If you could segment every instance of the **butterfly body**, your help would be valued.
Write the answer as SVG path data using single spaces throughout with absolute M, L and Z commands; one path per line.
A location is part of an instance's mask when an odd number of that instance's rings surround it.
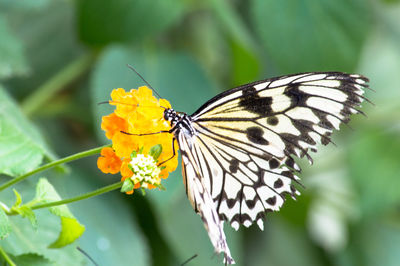
M 267 211 L 278 211 L 284 202 L 287 194 L 294 198 L 300 194 L 293 185 L 293 181 L 298 183 L 299 178 L 295 175 L 301 170 L 292 157 L 306 157 L 311 162 L 310 150 L 315 152 L 317 143 L 328 144 L 333 129 L 339 129 L 340 123 L 347 123 L 351 114 L 362 112 L 356 109 L 364 99 L 363 95 L 367 80 L 364 76 L 335 72 L 322 72 L 320 73 L 303 73 L 259 81 L 226 91 L 209 100 L 193 114 L 189 115 L 169 109 L 164 110 L 164 117 L 171 125 L 170 133 L 174 134 L 174 138 L 178 143 L 182 158 L 184 181 L 187 195 L 194 209 L 201 217 L 216 251 L 224 253 L 226 263 L 233 263 L 223 230 L 223 221 L 228 221 L 234 229 L 238 230 L 239 225 L 249 226 L 255 222 L 263 230 L 263 217 Z

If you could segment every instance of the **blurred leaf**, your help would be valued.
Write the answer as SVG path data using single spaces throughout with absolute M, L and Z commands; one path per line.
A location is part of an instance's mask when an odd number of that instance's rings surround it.
M 99 265 L 138 266 L 150 265 L 151 256 L 146 239 L 138 227 L 135 218 L 137 214 L 131 211 L 122 198 L 127 197 L 116 189 L 115 191 L 69 205 L 69 207 L 74 214 L 86 226 L 86 231 L 78 240 L 79 247 L 92 257 Z M 101 178 L 105 178 L 111 181 L 117 179 L 117 176 L 105 175 L 100 172 L 85 172 L 76 168 L 72 168 L 72 174 L 54 179 L 53 184 L 61 195 L 69 195 L 68 197 L 97 189 L 100 185 Z M 96 158 L 88 158 L 85 165 L 96 165 Z M 61 251 L 70 246 L 68 246 L 60 250 Z
M 61 221 L 61 230 L 58 238 L 56 241 L 49 245 L 49 248 L 59 248 L 68 245 L 72 243 L 82 235 L 86 228 L 78 222 L 70 211 L 67 205 L 60 205 L 49 208 L 50 212 L 60 217 Z M 41 178 L 37 184 L 36 193 L 35 199 L 33 201 L 44 203 L 53 202 L 61 200 L 61 198 L 58 194 L 54 188 L 45 178 Z
M 59 265 L 81 265 L 85 257 L 71 245 L 60 249 L 53 250 L 47 248 L 47 245 L 56 238 L 60 230 L 60 223 L 58 218 L 46 211 L 39 210 L 36 213 L 39 223 L 37 230 L 33 229 L 30 223 L 20 217 L 12 217 L 11 222 L 12 228 L 15 233 L 11 234 L 6 241 L 2 241 L 2 246 L 6 252 L 14 255 L 28 253 L 36 253 L 54 261 L 59 262 Z
M 39 224 L 38 231 L 33 230 L 31 225 L 26 220 L 16 216 L 10 218 L 14 232 L 1 244 L 5 252 L 13 254 L 36 253 L 44 256 L 59 265 L 86 265 L 88 260 L 83 254 L 76 249 L 77 245 L 101 265 L 140 266 L 149 265 L 149 253 L 146 240 L 137 226 L 134 218 L 136 213 L 130 212 L 122 199 L 123 195 L 117 191 L 72 204 L 69 207 L 76 217 L 85 224 L 87 229 L 77 242 L 59 249 L 49 249 L 48 244 L 58 237 L 60 230 L 60 219 L 45 209 L 35 210 Z M 85 174 L 72 167 L 71 174 L 67 175 L 55 174 L 52 182 L 63 198 L 81 194 L 99 188 L 98 182 L 89 184 L 91 178 L 100 178 L 103 174 L 96 175 L 91 172 Z M 30 179 L 25 182 L 18 184 L 18 191 L 24 196 L 30 193 L 33 184 L 29 184 Z M 2 195 L 6 197 L 6 204 L 12 204 L 13 200 L 11 190 L 2 191 Z M 96 164 L 95 158 L 88 158 L 89 162 L 94 165 Z
M 32 210 L 32 209 L 27 206 L 24 206 L 24 205 L 17 209 L 17 212 L 23 217 L 28 219 L 35 230 L 37 229 L 38 225 L 37 219 L 35 214 Z
M 232 2 L 228 1 L 212 0 L 208 0 L 215 13 L 222 23 L 224 31 L 227 31 L 232 39 L 250 53 L 254 53 L 256 46 L 255 40 L 250 32 L 247 28 L 247 26 L 244 22 L 240 16 L 238 11 L 232 6 Z
M 162 151 L 162 145 L 159 144 L 152 146 L 148 154 L 154 158 L 154 160 L 157 160 L 160 155 Z
M 30 69 L 29 73 L 23 77 L 19 78 L 15 78 L 7 80 L 7 88 L 11 88 L 10 93 L 14 95 L 18 100 L 23 99 L 32 93 L 36 87 L 37 88 L 48 81 L 54 74 L 58 72 L 75 59 L 84 53 L 88 53 L 76 37 L 76 18 L 73 1 L 53 0 L 44 1 L 42 0 L 31 0 L 15 1 L 11 0 L 14 6 L 20 5 L 22 9 L 12 8 L 6 9 L 6 16 L 10 26 L 17 37 L 22 40 L 25 54 L 29 63 Z M 46 104 L 46 108 L 40 109 L 43 113 L 54 116 L 54 112 L 48 109 Z M 58 106 L 63 101 L 58 101 Z M 74 99 L 78 102 L 82 99 Z
M 61 217 L 61 227 L 62 229 L 58 238 L 56 241 L 49 245 L 49 248 L 60 248 L 70 244 L 76 241 L 76 239 L 80 237 L 84 232 L 86 228 L 82 225 L 74 218 Z
M 33 253 L 26 253 L 28 254 L 24 254 L 17 256 L 11 256 L 12 260 L 19 266 L 53 266 L 56 264 L 53 262 L 41 255 Z
M 13 207 L 15 206 L 16 207 L 20 206 L 20 205 L 22 202 L 22 198 L 20 194 L 18 193 L 16 189 L 13 189 L 13 191 L 15 195 L 16 199 L 14 204 Z
M 400 105 L 400 101 L 393 101 L 394 98 L 400 97 L 400 92 L 399 88 L 400 80 L 400 55 L 400 26 L 400 6 L 396 9 L 394 9 L 389 13 L 384 14 L 386 20 L 384 23 L 390 25 L 390 28 L 399 32 L 397 34 L 391 30 L 389 32 L 385 31 L 379 26 L 374 27 L 365 44 L 360 62 L 359 72 L 366 76 L 370 79 L 370 85 L 376 92 L 367 91 L 367 97 L 373 101 L 378 108 L 372 108 L 370 113 L 375 115 L 380 112 L 381 118 L 378 120 L 386 119 L 391 120 L 396 117 L 393 113 L 393 108 L 399 109 Z
M 400 235 L 398 224 L 393 224 L 381 219 L 381 217 L 375 216 L 371 221 L 361 221 L 354 226 L 352 240 L 348 245 L 342 254 L 338 254 L 336 258 L 341 263 L 337 265 L 354 265 L 373 266 L 378 265 L 393 266 L 397 266 L 399 261 Z
M 360 194 L 360 207 L 365 216 L 372 217 L 384 213 L 398 205 L 400 201 L 400 179 L 398 178 L 400 171 L 399 157 L 400 153 L 400 139 L 397 133 L 385 132 L 379 129 L 370 129 L 365 131 L 354 140 L 349 152 L 348 159 L 350 164 L 349 168 L 350 174 L 356 184 Z
M 24 56 L 22 42 L 15 37 L 10 30 L 5 20 L 1 14 L 0 15 L 0 70 L 0 79 L 8 78 L 12 76 L 25 74 L 28 70 L 27 62 Z
M 6 214 L 2 207 L 0 205 L 0 240 L 2 240 L 8 237 L 8 236 L 12 231 L 11 225 L 7 215 Z
M 353 71 L 358 61 L 361 49 L 368 32 L 370 23 L 369 16 L 368 2 L 361 0 L 350 1 L 346 0 L 331 1 L 327 0 L 320 1 L 292 0 L 283 1 L 267 0 L 251 0 L 251 7 L 253 22 L 256 31 L 260 37 L 268 55 L 279 68 L 283 72 L 321 71 L 328 70 Z
M 254 81 L 259 75 L 259 71 L 260 67 L 259 61 L 255 54 L 251 52 L 239 43 L 234 41 L 231 42 L 232 56 L 232 60 L 233 60 L 232 64 L 233 68 L 231 74 L 233 87 Z
M 78 21 L 78 29 L 80 38 L 85 42 L 92 45 L 104 45 L 113 42 L 122 42 L 139 41 L 144 38 L 159 33 L 164 30 L 176 21 L 181 15 L 183 7 L 183 2 L 176 0 L 138 0 L 134 1 L 124 0 L 116 0 L 112 1 L 106 0 L 86 0 L 84 1 L 76 1 Z
M 120 190 L 120 192 L 124 193 L 130 191 L 132 191 L 134 187 L 133 181 L 129 178 L 128 178 L 126 179 L 125 179 L 122 186 Z
M 22 197 L 16 189 L 13 189 L 14 195 L 15 193 L 16 200 L 14 204 L 11 208 L 11 210 L 17 212 L 21 217 L 28 218 L 28 219 L 31 223 L 34 229 L 37 229 L 38 223 L 35 215 L 31 208 L 25 205 L 22 205 L 21 207 L 22 201 Z
M 280 219 L 277 215 L 273 216 L 271 215 L 269 219 L 267 219 L 265 232 L 254 232 L 250 235 L 245 248 L 246 250 L 245 255 L 250 265 L 261 265 L 276 266 L 285 265 L 308 266 L 328 265 L 317 256 L 318 249 L 314 249 L 305 231 L 304 227 L 293 227 L 287 224 L 285 220 Z
M 45 143 L 39 132 L 35 127 L 21 112 L 19 108 L 12 98 L 8 95 L 4 89 L 0 86 L 0 168 L 0 172 L 12 176 L 19 176 L 32 170 L 41 164 L 43 157 L 54 158 L 54 157 Z
M 24 11 L 24 10 L 28 11 L 37 10 L 45 7 L 53 0 L 25 0 L 21 1 L 7 0 L 1 0 L 0 3 L 0 12 L 4 12 L 6 14 L 11 11 L 9 10 L 18 11 Z

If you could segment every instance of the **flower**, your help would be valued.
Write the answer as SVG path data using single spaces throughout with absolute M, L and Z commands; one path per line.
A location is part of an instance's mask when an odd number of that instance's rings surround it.
M 174 171 L 178 164 L 177 156 L 172 157 L 174 153 L 177 154 L 177 144 L 173 152 L 173 135 L 170 133 L 163 133 L 147 135 L 135 135 L 138 134 L 154 133 L 171 130 L 171 125 L 163 118 L 164 108 L 171 108 L 170 103 L 164 99 L 157 100 L 152 94 L 152 90 L 144 86 L 137 89 L 133 89 L 127 92 L 123 89 L 119 88 L 112 91 L 110 104 L 116 106 L 114 112 L 102 118 L 101 128 L 105 131 L 106 137 L 112 141 L 112 147 L 104 148 L 103 149 L 97 163 L 98 167 L 102 172 L 114 174 L 120 172 L 124 182 L 129 179 L 133 185 L 132 189 L 124 192 L 129 194 L 133 193 L 133 189 L 140 188 L 145 188 L 152 189 L 157 187 L 161 188 L 161 179 L 167 178 L 170 172 Z M 155 155 L 153 149 L 157 149 L 160 153 Z
M 119 172 L 121 167 L 122 162 L 120 158 L 119 157 L 115 155 L 115 153 L 113 149 L 109 147 L 106 147 L 101 150 L 101 157 L 98 158 L 97 164 L 99 169 L 101 169 L 104 173 L 108 173 L 115 174 Z

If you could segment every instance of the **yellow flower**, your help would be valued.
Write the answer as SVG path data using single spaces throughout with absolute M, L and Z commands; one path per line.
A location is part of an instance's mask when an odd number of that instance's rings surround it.
M 139 134 L 154 133 L 171 129 L 170 124 L 163 118 L 164 108 L 171 108 L 170 103 L 164 99 L 157 100 L 152 94 L 152 90 L 144 86 L 137 89 L 133 89 L 128 92 L 120 88 L 112 90 L 110 104 L 117 106 L 112 114 L 103 117 L 101 127 L 105 132 L 107 138 L 111 139 L 112 143 L 112 148 L 104 148 L 101 153 L 102 156 L 98 158 L 98 167 L 102 172 L 114 174 L 120 172 L 123 180 L 131 179 L 134 185 L 133 189 L 143 187 L 151 189 L 159 187 L 161 180 L 167 178 L 169 173 L 176 169 L 178 162 L 177 155 L 169 160 L 173 156 L 172 144 L 173 135 L 169 133 L 162 133 L 142 136 L 132 135 L 130 134 Z M 159 144 L 162 152 L 157 157 L 157 163 L 168 161 L 156 167 L 153 164 L 152 179 L 148 176 L 140 178 L 140 174 L 136 173 L 131 170 L 139 169 L 134 165 L 145 162 L 150 165 L 151 161 L 149 153 L 152 147 Z M 141 154 L 142 160 L 138 160 L 131 157 L 132 153 Z M 175 154 L 177 154 L 177 145 L 175 145 Z M 128 195 L 134 191 L 127 191 Z

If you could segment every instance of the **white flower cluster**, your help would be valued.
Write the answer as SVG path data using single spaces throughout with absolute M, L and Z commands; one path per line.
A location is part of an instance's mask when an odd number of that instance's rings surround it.
M 147 188 L 147 184 L 159 185 L 161 180 L 159 176 L 161 169 L 157 165 L 156 160 L 152 156 L 148 155 L 141 154 L 137 154 L 135 158 L 134 156 L 130 161 L 131 169 L 135 174 L 130 179 L 135 183 L 142 183 L 141 187 Z

